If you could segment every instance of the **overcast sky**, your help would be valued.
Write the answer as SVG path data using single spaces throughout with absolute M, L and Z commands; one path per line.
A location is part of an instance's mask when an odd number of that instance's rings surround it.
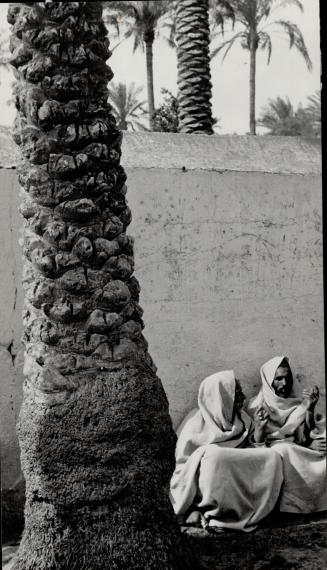
M 320 88 L 320 43 L 319 0 L 303 0 L 304 14 L 295 8 L 288 7 L 276 12 L 276 17 L 295 22 L 301 28 L 313 65 L 313 71 L 308 71 L 304 61 L 295 49 L 289 50 L 288 41 L 279 34 L 274 34 L 272 58 L 270 65 L 266 65 L 267 54 L 258 53 L 257 74 L 257 113 L 267 103 L 269 98 L 288 96 L 295 107 L 301 102 L 306 103 L 306 97 Z M 219 54 L 211 63 L 213 90 L 213 116 L 220 118 L 220 133 L 234 133 L 245 134 L 248 130 L 249 84 L 249 56 L 247 50 L 234 46 L 223 63 Z M 132 53 L 132 41 L 128 40 L 117 48 L 109 61 L 114 73 L 114 81 L 130 83 L 131 81 L 144 86 L 144 100 L 146 96 L 146 79 L 145 54 L 141 52 Z M 175 50 L 171 49 L 160 36 L 154 43 L 154 76 L 156 105 L 162 100 L 160 89 L 164 86 L 176 94 L 176 81 L 177 75 Z M 12 74 L 5 70 L 0 70 L 0 124 L 8 126 L 12 123 L 15 111 L 5 104 L 11 94 L 10 83 L 12 79 Z M 6 34 L 9 27 L 6 21 L 7 4 L 0 4 L 0 29 L 2 34 Z

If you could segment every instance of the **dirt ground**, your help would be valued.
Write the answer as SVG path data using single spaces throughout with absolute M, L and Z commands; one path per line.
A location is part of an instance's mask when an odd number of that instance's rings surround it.
M 268 521 L 254 532 L 250 533 L 228 531 L 222 534 L 210 534 L 201 528 L 191 527 L 182 527 L 182 531 L 193 549 L 198 564 L 193 570 L 321 570 L 327 567 L 327 511 L 313 516 L 294 516 L 289 515 L 272 519 Z M 5 545 L 2 550 L 3 562 L 2 570 L 10 570 L 13 563 L 13 557 L 18 547 L 18 543 L 13 541 Z
M 327 512 L 314 517 L 295 517 L 288 516 L 271 522 L 251 533 L 229 531 L 219 535 L 209 535 L 207 531 L 196 528 L 182 528 L 194 548 L 198 564 L 198 570 L 315 570 L 327 568 Z

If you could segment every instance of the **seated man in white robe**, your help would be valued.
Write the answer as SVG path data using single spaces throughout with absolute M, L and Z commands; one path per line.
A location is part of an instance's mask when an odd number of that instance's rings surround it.
M 293 376 L 287 357 L 279 356 L 268 361 L 260 369 L 261 374 L 262 386 L 257 396 L 251 400 L 247 408 L 248 413 L 252 416 L 256 424 L 256 442 L 264 447 L 269 447 L 279 454 L 283 461 L 283 476 L 284 480 L 279 501 L 280 512 L 304 513 L 317 512 L 327 509 L 326 470 L 326 434 L 325 419 L 320 415 L 315 415 L 315 407 L 319 398 L 319 391 L 317 386 L 310 389 L 306 388 L 301 392 L 299 382 Z

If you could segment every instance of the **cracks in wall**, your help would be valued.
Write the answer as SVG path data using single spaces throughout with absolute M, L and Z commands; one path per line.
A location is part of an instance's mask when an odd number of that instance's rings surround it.
M 17 355 L 17 353 L 14 348 L 14 340 L 12 339 L 8 345 L 6 344 L 0 343 L 0 348 L 5 350 L 8 351 L 9 354 L 12 362 L 13 367 L 15 367 L 15 363 Z
M 14 290 L 14 297 L 13 308 L 13 312 L 14 312 L 16 308 L 17 298 L 18 292 L 17 285 Z
M 14 349 L 14 342 L 13 339 L 7 347 L 7 349 L 11 357 L 13 366 L 15 366 L 15 360 L 17 355 L 15 354 Z
M 19 299 L 19 290 L 16 283 L 19 276 L 17 262 L 17 244 L 18 240 L 17 229 L 17 225 L 15 221 L 17 213 L 16 211 L 17 207 L 15 196 L 14 178 L 11 182 L 12 185 L 9 206 L 9 218 L 10 240 L 10 255 L 11 261 L 12 287 L 12 308 L 11 331 L 11 338 L 14 339 L 17 335 L 15 324 L 15 315 L 17 308 L 17 303 Z M 8 349 L 13 359 L 13 366 L 16 354 L 13 355 L 12 347 L 14 342 L 10 342 Z

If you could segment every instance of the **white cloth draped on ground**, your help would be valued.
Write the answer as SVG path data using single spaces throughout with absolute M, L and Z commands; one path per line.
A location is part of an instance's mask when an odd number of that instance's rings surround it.
M 282 468 L 280 456 L 266 449 L 246 448 L 252 423 L 248 415 L 242 412 L 241 417 L 234 413 L 235 379 L 233 371 L 224 371 L 206 378 L 200 385 L 198 400 L 199 408 L 191 411 L 182 423 L 177 433 L 178 437 L 176 449 L 176 468 L 171 481 L 171 499 L 176 515 L 184 514 L 192 508 L 201 510 L 211 526 L 249 531 L 254 529 L 257 523 L 273 509 L 277 501 L 282 481 Z
M 326 457 L 317 452 L 303 446 L 304 441 L 305 407 L 300 396 L 300 387 L 298 381 L 293 376 L 293 388 L 289 398 L 280 398 L 274 392 L 272 385 L 277 368 L 286 357 L 280 356 L 270 360 L 261 367 L 262 388 L 257 396 L 250 401 L 247 410 L 252 417 L 257 408 L 263 405 L 270 415 L 266 428 L 266 443 L 272 450 L 280 455 L 283 461 L 283 476 L 284 480 L 279 503 L 280 512 L 304 513 L 317 512 L 327 509 L 326 466 Z M 324 420 L 321 416 L 318 422 L 316 419 L 316 427 L 311 433 L 312 439 L 326 436 L 323 430 Z

